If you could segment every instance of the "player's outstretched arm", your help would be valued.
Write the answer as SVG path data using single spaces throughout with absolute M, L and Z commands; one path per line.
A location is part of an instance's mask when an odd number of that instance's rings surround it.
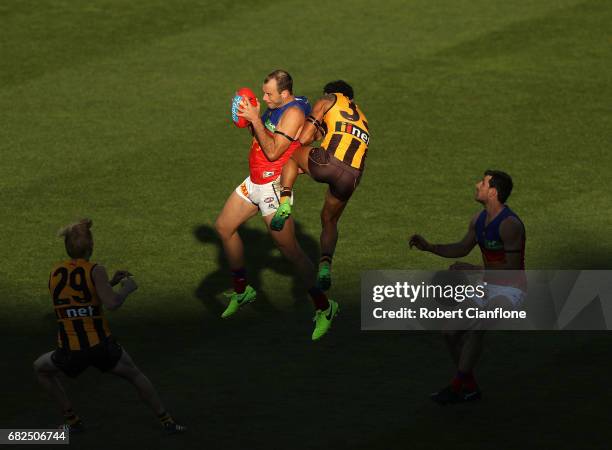
M 416 234 L 409 239 L 409 244 L 410 248 L 415 247 L 420 250 L 427 251 L 442 257 L 449 258 L 458 258 L 463 257 L 469 254 L 476 244 L 476 240 L 475 225 L 478 214 L 476 214 L 471 220 L 466 234 L 461 241 L 449 244 L 430 244 L 423 236 Z
M 130 293 L 136 290 L 138 286 L 134 280 L 128 276 L 121 277 L 121 288 L 118 292 L 114 292 L 106 270 L 102 265 L 98 265 L 93 268 L 92 274 L 93 280 L 95 284 L 98 295 L 105 307 L 110 310 L 116 310 L 122 305 Z M 117 272 L 113 278 L 113 279 L 114 280 L 117 276 Z

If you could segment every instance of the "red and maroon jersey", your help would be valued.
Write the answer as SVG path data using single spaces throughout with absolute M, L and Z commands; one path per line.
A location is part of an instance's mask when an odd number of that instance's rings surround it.
M 296 141 L 292 142 L 287 150 L 282 154 L 280 158 L 275 161 L 270 161 L 266 156 L 256 139 L 254 137 L 251 147 L 249 157 L 249 165 L 251 181 L 256 184 L 265 184 L 273 181 L 280 176 L 282 168 L 296 149 L 300 147 L 300 142 Z
M 256 138 L 254 138 L 251 147 L 249 155 L 250 178 L 253 183 L 258 184 L 265 184 L 273 181 L 280 176 L 282 168 L 297 148 L 301 145 L 299 141 L 292 142 L 288 148 L 277 161 L 269 161 Z M 278 108 L 266 110 L 261 118 L 265 128 L 266 132 L 269 136 L 273 137 L 277 126 L 282 116 L 287 109 L 293 107 L 299 107 L 306 117 L 311 112 L 311 106 L 306 97 L 295 97 L 295 99 Z
M 483 210 L 478 217 L 475 225 L 476 237 L 479 246 L 481 250 L 485 269 L 494 270 L 499 266 L 503 266 L 506 262 L 506 250 L 500 234 L 500 225 L 507 217 L 515 217 L 519 222 L 523 223 L 516 213 L 506 206 L 489 224 L 486 224 L 487 211 Z M 495 284 L 510 285 L 526 290 L 526 279 L 524 274 L 525 264 L 525 250 L 526 234 L 523 232 L 522 242 L 520 252 L 520 267 L 515 270 L 521 270 L 520 275 L 513 276 L 507 279 L 495 277 Z

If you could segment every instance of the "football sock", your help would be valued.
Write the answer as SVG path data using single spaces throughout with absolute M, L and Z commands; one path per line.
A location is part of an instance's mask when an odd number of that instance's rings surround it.
M 332 261 L 332 255 L 326 254 L 322 254 L 319 262 L 320 265 L 325 264 L 331 265 Z
M 312 300 L 316 310 L 326 311 L 329 307 L 329 302 L 327 297 L 325 293 L 319 288 L 315 286 L 309 289 L 308 292 Z
M 465 381 L 464 384 L 465 389 L 469 391 L 474 391 L 478 389 L 478 387 L 476 381 L 472 372 L 469 372 L 468 376 Z
M 65 423 L 69 425 L 73 425 L 77 423 L 81 420 L 79 416 L 75 414 L 75 412 L 71 409 L 63 411 L 64 419 Z
M 280 195 L 280 203 L 284 203 L 290 200 L 292 193 L 292 189 L 289 187 L 282 187 Z
M 452 389 L 458 392 L 463 388 L 469 390 L 475 390 L 477 386 L 472 371 L 466 372 L 460 371 L 458 370 L 454 378 L 452 379 L 451 383 Z
M 174 423 L 174 421 L 173 419 L 168 412 L 164 411 L 164 412 L 158 415 L 158 417 L 162 425 L 164 425 L 168 423 Z
M 246 272 L 246 268 L 240 268 L 231 271 L 234 290 L 236 293 L 240 294 L 244 292 L 247 285 Z

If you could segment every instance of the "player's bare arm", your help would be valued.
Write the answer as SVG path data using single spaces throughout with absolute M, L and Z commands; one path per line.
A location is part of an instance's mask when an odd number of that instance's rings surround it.
M 500 235 L 504 244 L 504 250 L 506 258 L 504 265 L 497 267 L 500 269 L 513 270 L 517 270 L 521 269 L 521 258 L 524 232 L 524 228 L 521 222 L 515 217 L 507 217 L 500 225 Z
M 324 135 L 324 131 L 321 122 L 325 114 L 333 105 L 335 101 L 335 96 L 331 95 L 325 95 L 316 102 L 310 115 L 306 118 L 306 122 L 302 131 L 299 136 L 300 141 L 303 146 L 310 145 L 313 141 L 321 139 Z
M 137 285 L 135 281 L 128 276 L 123 276 L 120 281 L 121 283 L 121 288 L 117 293 L 113 289 L 111 283 L 117 275 L 117 272 L 111 281 L 110 281 L 106 270 L 102 265 L 97 265 L 92 272 L 93 281 L 94 281 L 99 298 L 107 309 L 112 310 L 118 309 L 124 302 L 130 293 L 131 293 L 137 289 Z
M 313 141 L 322 139 L 324 132 L 321 122 L 324 116 L 329 109 L 335 103 L 335 96 L 331 95 L 326 95 L 316 102 L 310 115 L 306 118 L 304 126 L 299 136 L 301 147 L 295 151 L 291 158 L 287 162 L 283 168 L 281 178 L 281 186 L 286 187 L 292 187 L 297 177 L 301 173 L 309 173 L 308 162 L 308 156 L 311 149 L 309 146 Z
M 260 104 L 258 100 L 256 107 L 248 101 L 244 101 L 240 106 L 238 116 L 243 117 L 251 122 L 255 137 L 267 158 L 271 161 L 279 159 L 282 155 L 296 139 L 303 127 L 305 118 L 303 112 L 297 107 L 292 107 L 286 110 L 279 122 L 273 137 L 269 136 L 260 117 Z
M 415 247 L 420 250 L 430 252 L 439 256 L 447 258 L 459 258 L 468 255 L 477 243 L 476 237 L 475 226 L 478 215 L 476 213 L 471 220 L 466 234 L 460 241 L 449 244 L 430 244 L 423 236 L 416 234 L 410 237 L 409 244 L 410 248 Z

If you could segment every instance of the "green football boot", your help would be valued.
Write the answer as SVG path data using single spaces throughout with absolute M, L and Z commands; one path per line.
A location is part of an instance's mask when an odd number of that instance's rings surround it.
M 314 341 L 318 340 L 326 334 L 331 327 L 332 322 L 334 318 L 338 313 L 339 309 L 338 303 L 330 299 L 329 300 L 329 305 L 328 309 L 324 311 L 318 310 L 316 311 L 314 319 L 315 324 L 315 328 L 312 335 L 312 340 Z
M 275 231 L 281 231 L 283 228 L 286 221 L 290 216 L 292 211 L 291 210 L 291 206 L 289 201 L 284 201 L 286 202 L 281 203 L 278 208 L 274 216 L 271 221 L 270 228 Z
M 317 276 L 317 286 L 322 290 L 327 292 L 330 288 L 332 283 L 331 278 L 331 265 L 326 262 L 320 264 L 319 269 Z
M 239 294 L 234 292 L 223 294 L 230 298 L 230 303 L 220 317 L 224 318 L 228 318 L 234 314 L 243 306 L 256 300 L 256 290 L 249 285 L 247 285 L 244 292 Z

